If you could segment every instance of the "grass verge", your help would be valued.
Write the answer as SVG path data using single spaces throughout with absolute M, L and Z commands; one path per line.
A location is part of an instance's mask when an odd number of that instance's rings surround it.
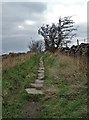
M 82 118 L 87 116 L 87 79 L 86 72 L 87 74 L 86 68 L 86 64 L 82 61 L 83 60 L 79 58 L 75 58 L 67 56 L 66 56 L 59 54 L 46 53 L 44 54 L 45 72 L 45 84 L 44 86 L 46 91 L 45 92 L 45 96 L 42 101 L 42 107 L 40 115 L 41 118 Z
M 29 59 L 25 61 L 25 62 L 21 64 L 11 68 L 7 70 L 3 70 L 2 77 L 2 85 L 3 99 L 2 114 L 3 118 L 18 118 L 22 117 L 24 113 L 23 114 L 23 109 L 27 102 L 28 103 L 31 99 L 32 101 L 32 97 L 27 94 L 25 90 L 25 88 L 29 87 L 31 82 L 33 82 L 37 76 L 37 72 L 38 66 L 40 55 L 36 54 L 34 55 Z

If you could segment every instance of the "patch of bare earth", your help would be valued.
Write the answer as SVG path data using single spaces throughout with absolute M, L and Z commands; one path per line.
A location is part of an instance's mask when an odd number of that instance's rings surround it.
M 24 115 L 22 116 L 25 118 L 37 118 L 38 116 L 38 114 L 40 110 L 40 103 L 38 102 L 30 102 L 27 104 L 26 105 L 23 111 Z

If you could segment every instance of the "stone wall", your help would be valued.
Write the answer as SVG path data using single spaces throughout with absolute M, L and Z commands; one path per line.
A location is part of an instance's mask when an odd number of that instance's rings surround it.
M 64 54 L 74 56 L 79 56 L 80 55 L 85 56 L 89 56 L 89 43 L 85 44 L 86 43 L 80 43 L 82 44 L 75 46 L 74 44 L 70 49 L 69 47 L 65 48 L 61 48 L 60 51 Z

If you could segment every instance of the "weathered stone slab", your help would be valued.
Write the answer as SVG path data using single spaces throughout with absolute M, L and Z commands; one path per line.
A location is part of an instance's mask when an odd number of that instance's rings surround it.
M 40 70 L 44 70 L 44 66 L 40 66 L 39 69 Z
M 31 83 L 31 88 L 24 89 L 26 90 L 28 94 L 44 94 L 42 90 L 43 86 L 43 84 L 44 80 L 43 82 L 44 76 L 44 66 L 43 61 L 41 56 L 40 60 L 38 73 L 38 77 L 35 81 L 35 83 Z M 29 77 L 28 75 L 27 77 Z
M 38 73 L 44 73 L 44 70 L 38 70 Z
M 44 70 L 44 67 L 40 67 L 39 70 Z
M 38 76 L 39 81 L 40 80 L 43 80 L 44 78 L 44 76 Z
M 39 83 L 31 83 L 31 86 L 36 88 L 40 88 L 39 89 L 43 87 L 43 84 L 41 83 L 37 84 Z
M 40 77 L 44 77 L 44 73 L 38 73 L 39 78 Z
M 35 83 L 41 84 L 39 83 L 44 83 L 44 81 L 42 80 L 37 80 L 39 79 L 35 80 Z
M 44 94 L 42 90 L 38 90 L 34 88 L 26 88 L 28 89 L 24 89 L 26 90 L 28 94 Z
M 42 62 L 41 60 L 39 64 L 43 64 L 43 60 Z
M 43 80 L 44 79 L 44 75 L 40 76 L 38 76 L 39 80 Z

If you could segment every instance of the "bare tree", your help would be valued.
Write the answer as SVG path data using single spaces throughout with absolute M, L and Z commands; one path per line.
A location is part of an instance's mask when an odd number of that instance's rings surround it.
M 70 42 L 72 38 L 77 34 L 72 31 L 78 30 L 76 29 L 78 28 L 74 28 L 74 21 L 72 20 L 71 19 L 72 16 L 68 16 L 63 18 L 60 17 L 58 23 L 56 24 L 53 23 L 51 26 L 47 25 L 44 26 L 44 25 L 38 30 L 38 34 L 41 34 L 43 37 L 45 42 L 46 50 L 50 50 L 54 51 L 55 49 L 59 48 L 60 45 L 64 43 L 66 43 L 66 44 Z
M 35 52 L 41 52 L 42 50 L 42 41 L 40 39 L 39 41 L 31 40 L 28 45 L 28 49 L 29 47 L 30 51 Z

